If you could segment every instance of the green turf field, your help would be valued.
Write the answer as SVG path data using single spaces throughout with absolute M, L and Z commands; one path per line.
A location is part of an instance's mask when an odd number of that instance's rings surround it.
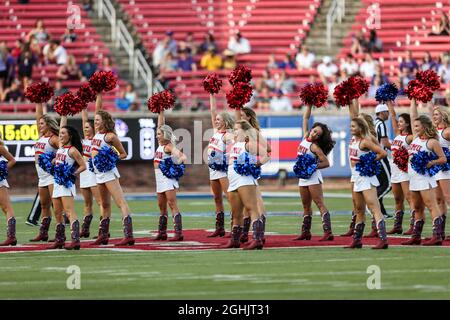
M 228 250 L 184 251 L 115 252 L 103 250 L 88 249 L 72 252 L 61 250 L 49 252 L 0 253 L 0 299 L 212 299 L 450 299 L 450 248 L 392 247 L 383 251 L 374 251 L 367 247 L 360 250 L 348 250 L 341 248 L 310 248 L 271 249 L 259 251 Z M 154 230 L 157 226 L 157 217 L 146 213 L 157 213 L 156 201 L 129 201 L 130 206 L 135 213 L 133 222 L 136 237 L 142 237 L 146 230 Z M 295 216 L 273 216 L 269 214 L 267 231 L 295 235 L 298 231 L 300 218 Z M 24 225 L 31 203 L 15 203 L 19 243 L 24 243 L 37 234 L 38 228 Z M 299 199 L 289 198 L 268 198 L 266 204 L 268 212 L 300 211 Z M 212 201 L 207 199 L 180 200 L 180 208 L 185 212 L 207 212 L 213 210 Z M 206 217 L 184 214 L 183 219 L 185 229 L 201 228 L 210 229 L 214 226 L 214 218 L 212 214 Z M 69 290 L 66 286 L 67 275 L 66 270 L 69 265 L 78 265 L 81 270 L 81 290 Z M 368 277 L 367 268 L 372 265 L 378 265 L 381 271 L 381 290 L 369 290 L 366 284 Z M 346 232 L 350 215 L 332 215 L 334 234 Z M 326 198 L 329 208 L 338 211 L 351 210 L 351 199 L 340 199 Z M 114 206 L 111 227 L 111 237 L 122 237 L 119 211 Z M 321 234 L 320 217 L 314 215 L 312 232 Z M 2 218 L 0 239 L 4 239 L 5 221 Z M 430 224 L 428 219 L 424 235 L 430 235 Z M 91 232 L 95 234 L 98 223 L 94 220 Z M 386 199 L 387 208 L 392 208 L 392 200 Z M 405 217 L 404 227 L 408 226 L 409 217 Z M 393 220 L 389 219 L 388 228 L 392 226 Z M 76 206 L 81 212 L 81 202 Z M 51 236 L 55 233 L 53 222 Z

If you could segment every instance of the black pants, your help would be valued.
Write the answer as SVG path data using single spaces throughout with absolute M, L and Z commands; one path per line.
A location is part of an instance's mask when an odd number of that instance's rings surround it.
M 38 193 L 35 198 L 31 209 L 29 214 L 27 218 L 27 221 L 33 224 L 35 224 L 39 223 L 39 219 L 41 215 L 41 206 L 40 202 L 39 193 Z
M 383 203 L 383 197 L 385 196 L 390 192 L 391 188 L 391 171 L 388 159 L 386 158 L 385 158 L 381 160 L 382 168 L 381 172 L 377 177 L 380 184 L 380 185 L 377 189 L 377 194 L 380 205 L 381 211 L 384 216 L 388 215 L 387 214 L 386 210 Z

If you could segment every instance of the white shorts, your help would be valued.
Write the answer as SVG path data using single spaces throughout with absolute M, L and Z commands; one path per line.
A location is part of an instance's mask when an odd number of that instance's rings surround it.
M 80 188 L 87 188 L 96 187 L 97 185 L 96 174 L 88 169 L 86 169 L 86 170 L 80 173 Z
M 302 186 L 304 187 L 313 185 L 322 184 L 323 183 L 323 179 L 320 170 L 316 170 L 313 174 L 309 179 L 299 179 L 299 183 L 298 186 Z
M 178 189 L 179 187 L 178 181 L 175 179 L 170 179 L 163 175 L 162 171 L 158 168 L 156 170 L 155 168 L 156 188 L 156 192 L 159 193 L 163 193 L 167 191 Z
M 357 172 L 353 166 L 352 171 L 351 182 L 355 183 L 354 184 L 353 187 L 353 191 L 356 192 L 361 192 L 366 190 L 370 190 L 373 187 L 378 187 L 380 184 L 376 176 L 369 177 L 361 176 L 360 175 L 358 171 Z
M 0 183 L 0 188 L 3 187 L 9 188 L 9 183 L 8 185 L 7 179 L 3 179 L 5 180 L 1 180 Z
M 410 182 L 409 187 L 410 191 L 420 191 L 432 189 L 437 187 L 437 185 L 435 177 L 431 177 L 427 175 L 421 175 L 417 173 L 412 169 L 409 170 L 414 172 L 409 174 L 410 180 Z
M 55 182 L 54 187 L 52 198 L 68 197 L 72 196 L 75 197 L 76 195 L 76 187 L 74 183 L 70 188 L 66 188 L 66 187 L 56 183 Z
M 217 180 L 222 178 L 226 178 L 227 176 L 227 172 L 220 171 L 214 170 L 210 168 L 209 169 L 210 180 Z
M 38 187 L 46 187 L 50 185 L 54 184 L 54 177 L 50 174 L 45 171 L 36 163 L 36 168 L 38 176 L 39 181 L 38 183 Z
M 103 172 L 95 173 L 96 178 L 96 182 L 97 184 L 101 184 L 120 178 L 120 175 L 117 168 L 116 166 L 115 168 L 109 171 L 102 173 Z
M 233 167 L 234 166 L 230 166 L 228 170 L 228 174 L 229 186 L 227 192 L 235 191 L 239 188 L 243 186 L 252 185 L 258 186 L 258 184 L 257 179 L 254 179 L 253 176 L 243 176 L 236 173 Z
M 450 170 L 446 171 L 439 171 L 435 176 L 436 181 L 445 180 L 446 180 L 450 179 Z
M 408 173 L 401 170 L 394 164 L 391 167 L 391 183 L 399 183 L 409 181 L 409 177 Z

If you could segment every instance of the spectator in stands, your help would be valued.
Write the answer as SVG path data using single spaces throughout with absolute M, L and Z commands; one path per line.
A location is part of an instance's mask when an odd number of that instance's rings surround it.
M 153 51 L 152 57 L 153 63 L 154 68 L 159 68 L 162 61 L 168 52 L 172 52 L 169 49 L 169 41 L 167 37 L 165 37 L 158 43 Z M 173 57 L 177 55 L 172 53 Z
M 56 75 L 57 78 L 63 80 L 79 80 L 79 73 L 80 71 L 76 63 L 75 57 L 73 55 L 69 55 L 66 64 L 63 65 L 58 68 Z
M 408 70 L 407 68 L 402 68 L 404 69 L 401 69 L 398 80 L 399 86 L 399 94 L 403 95 L 404 94 L 404 90 L 407 86 L 410 80 L 411 80 L 414 78 L 414 74 L 411 74 Z
M 126 90 L 125 97 L 130 103 L 130 109 L 131 111 L 135 111 L 139 110 L 140 106 L 138 96 L 133 84 L 129 82 L 126 87 L 125 92 Z
M 123 90 L 121 90 L 119 94 L 119 97 L 115 98 L 115 104 L 116 108 L 122 111 L 127 111 L 130 109 L 131 103 L 127 98 L 126 100 L 126 92 Z
M 263 87 L 261 91 L 258 94 L 256 98 L 256 107 L 258 110 L 265 111 L 269 111 L 270 109 L 270 104 L 271 100 L 270 95 L 270 91 L 267 87 Z
M 17 39 L 15 42 L 14 47 L 11 52 L 12 56 L 17 60 L 19 57 L 23 49 L 23 43 L 22 39 Z
M 289 74 L 284 70 L 281 73 L 279 82 L 279 86 L 276 86 L 280 89 L 285 93 L 287 94 L 295 92 L 296 88 L 297 88 L 297 84 L 295 80 L 291 78 Z
M 383 84 L 389 82 L 389 80 L 387 76 L 384 73 L 382 66 L 379 64 L 377 64 L 375 69 L 375 73 L 371 80 L 371 84 L 373 84 L 376 76 L 379 76 L 381 79 L 381 84 Z
M 408 77 L 412 78 L 414 74 L 418 71 L 419 67 L 416 61 L 412 57 L 411 51 L 409 50 L 407 50 L 405 60 L 402 61 L 399 67 L 400 71 L 400 72 L 402 75 L 405 70 L 408 76 Z
M 286 97 L 281 89 L 277 89 L 275 92 L 275 96 L 273 96 L 270 102 L 270 110 L 275 112 L 284 111 L 292 111 L 292 108 L 293 109 L 291 100 L 287 97 Z
M 215 52 L 219 52 L 213 33 L 210 31 L 205 35 L 205 39 L 201 44 L 199 50 L 200 48 L 200 53 L 203 53 L 209 50 L 210 47 L 215 47 L 213 48 L 217 51 Z
M 340 69 L 346 71 L 347 75 L 352 76 L 358 73 L 359 69 L 359 67 L 354 57 L 351 53 L 348 53 L 345 59 L 344 58 L 340 66 Z
M 445 84 L 446 84 L 450 83 L 450 64 L 449 60 L 450 60 L 449 56 L 445 56 L 442 64 L 439 68 L 438 70 L 438 74 L 441 78 L 441 82 Z
M 29 36 L 34 36 L 34 37 L 39 44 L 42 44 L 48 41 L 49 40 L 49 36 L 45 28 L 44 23 L 42 19 L 38 19 L 35 24 L 35 27 L 28 33 L 27 38 L 31 37 Z
M 327 84 L 328 80 L 328 78 L 337 73 L 338 72 L 338 68 L 332 61 L 331 57 L 327 56 L 325 56 L 322 61 L 324 61 L 322 63 L 318 65 L 317 70 L 318 73 L 321 81 L 325 84 Z
M 205 69 L 209 71 L 214 71 L 219 70 L 222 66 L 223 61 L 221 56 L 217 54 L 216 50 L 215 50 L 214 46 L 210 46 L 207 51 L 202 57 L 200 62 L 200 66 Z
M 51 40 L 49 44 L 49 45 L 44 48 L 43 52 L 48 63 L 55 63 L 59 65 L 63 65 L 67 63 L 67 52 L 65 48 L 61 45 L 59 40 Z
M 97 69 L 97 64 L 92 62 L 92 54 L 86 54 L 84 57 L 84 62 L 80 64 L 79 69 L 79 77 L 82 81 L 86 81 L 94 74 Z
M 376 30 L 371 28 L 368 42 L 366 44 L 366 48 L 367 52 L 371 53 L 374 52 L 382 52 L 382 41 L 377 37 Z
M 311 69 L 315 60 L 315 56 L 313 53 L 309 52 L 309 50 L 307 46 L 302 46 L 299 50 L 296 56 L 296 61 L 297 69 L 300 70 L 307 69 Z
M 198 52 L 198 45 L 195 43 L 193 33 L 191 32 L 187 32 L 185 40 L 180 42 L 179 45 L 179 50 L 187 50 L 190 55 L 195 56 Z
M 267 88 L 271 91 L 273 91 L 275 88 L 275 80 L 270 78 L 270 70 L 266 69 L 265 68 L 262 72 L 262 77 L 259 79 L 258 80 L 256 86 L 257 91 L 260 92 L 265 88 Z
M 178 71 L 196 71 L 197 69 L 196 63 L 194 61 L 191 55 L 185 50 L 179 52 L 178 65 L 177 67 Z
M 439 67 L 438 63 L 433 60 L 431 54 L 428 52 L 426 52 L 424 56 L 424 59 L 422 65 L 420 66 L 420 70 L 425 71 L 431 69 L 437 72 L 437 71 Z
M 2 48 L 0 45 L 0 97 L 2 94 L 5 86 L 7 75 L 7 62 L 6 64 L 7 57 L 7 53 L 6 48 Z
M 178 61 L 173 55 L 170 51 L 168 51 L 162 61 L 160 65 L 160 71 L 169 72 L 177 71 L 178 65 Z
M 83 0 L 82 2 L 82 6 L 83 10 L 87 12 L 89 16 L 93 15 L 93 0 Z
M 443 13 L 442 11 L 440 20 L 438 24 L 432 27 L 432 32 L 428 35 L 435 36 L 446 36 L 450 35 L 450 22 L 449 18 L 444 11 Z
M 377 90 L 380 87 L 383 82 L 380 74 L 376 74 L 378 75 L 375 75 L 371 84 L 369 87 L 368 94 L 367 94 L 369 98 L 374 98 Z
M 360 54 L 364 52 L 364 48 L 367 46 L 365 37 L 362 31 L 359 31 L 357 35 L 352 34 L 352 41 L 350 51 L 353 55 Z
M 37 62 L 36 58 L 33 56 L 30 50 L 27 50 L 22 52 L 18 60 L 18 75 L 23 87 L 27 88 L 28 84 L 32 77 L 33 69 L 34 66 Z
M 279 69 L 296 69 L 296 65 L 295 61 L 292 57 L 291 54 L 287 53 L 281 62 L 278 62 L 277 65 Z
M 38 43 L 38 42 L 35 37 L 35 35 L 30 35 L 25 43 L 23 47 L 23 50 L 31 50 L 32 54 L 37 58 L 41 58 L 41 52 L 44 52 L 41 49 L 42 44 Z M 48 43 L 44 45 L 44 49 L 50 47 L 50 43 Z
M 249 42 L 248 39 L 244 38 L 241 33 L 238 30 L 235 35 L 230 37 L 228 44 L 228 49 L 234 52 L 236 55 L 241 54 L 246 54 L 251 52 L 251 47 Z
M 2 99 L 3 102 L 20 102 L 24 101 L 24 95 L 20 88 L 20 83 L 17 81 L 13 81 L 10 88 L 8 88 L 3 92 Z
M 112 74 L 118 75 L 118 73 L 117 69 L 112 66 L 112 61 L 110 56 L 104 56 L 102 60 L 102 64 L 99 70 L 106 71 L 111 71 L 114 73 Z
M 270 54 L 269 57 L 268 64 L 267 62 L 266 69 L 278 69 L 278 65 L 276 61 L 275 55 L 274 54 Z
M 359 70 L 360 74 L 365 78 L 369 78 L 372 79 L 372 78 L 375 74 L 377 65 L 377 61 L 375 61 L 372 57 L 371 53 L 366 53 L 365 55 L 364 62 L 360 65 Z
M 7 87 L 11 86 L 12 83 L 16 76 L 15 74 L 16 72 L 17 59 L 13 57 L 11 48 L 6 49 L 6 71 L 7 73 L 5 81 L 5 86 Z
M 235 68 L 237 66 L 236 57 L 233 51 L 229 50 L 230 49 L 225 49 L 223 53 L 223 63 L 222 65 L 223 69 L 227 70 L 231 70 Z
M 333 102 L 334 100 L 334 95 L 333 95 L 335 87 L 339 84 L 338 82 L 338 78 L 335 74 L 330 77 L 327 85 L 328 89 L 328 101 Z M 316 81 L 310 81 L 312 83 Z
M 57 80 L 56 82 L 55 80 L 54 94 L 54 98 L 56 98 L 60 96 L 69 91 L 66 87 L 64 87 L 61 80 Z
M 174 32 L 170 30 L 166 32 L 165 40 L 166 39 L 168 45 L 168 49 L 175 57 L 177 54 L 178 49 L 176 40 L 173 37 Z
M 76 41 L 77 40 L 77 36 L 74 29 L 66 28 L 64 33 L 61 37 L 61 42 L 70 43 L 72 43 Z

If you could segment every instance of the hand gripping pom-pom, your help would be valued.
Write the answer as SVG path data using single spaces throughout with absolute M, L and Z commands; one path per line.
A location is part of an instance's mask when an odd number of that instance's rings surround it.
M 425 85 L 415 78 L 414 80 L 409 81 L 407 88 L 404 90 L 406 95 L 407 95 L 410 100 L 415 99 L 421 102 L 426 103 L 432 100 L 433 94 L 433 92 Z
M 167 158 L 165 159 L 159 163 L 159 168 L 164 176 L 170 179 L 176 179 L 177 181 L 184 175 L 185 171 L 185 165 L 181 163 L 182 164 L 178 164 L 178 165 L 173 162 L 172 158 Z
M 154 94 L 148 99 L 147 105 L 149 110 L 154 113 L 159 113 L 164 110 L 173 108 L 173 107 L 175 103 L 175 98 L 172 93 L 168 90 L 164 90 L 164 91 Z
M 240 109 L 241 108 L 247 103 L 250 101 L 252 96 L 253 92 L 252 86 L 246 83 L 240 82 L 235 84 L 235 85 L 226 95 L 227 102 L 230 108 L 236 109 Z
M 228 79 L 229 79 L 230 84 L 234 86 L 238 83 L 240 82 L 245 83 L 249 83 L 252 79 L 251 69 L 244 65 L 238 65 L 230 74 Z
M 249 152 L 245 152 L 241 154 L 240 154 L 238 158 L 234 160 L 234 165 L 233 165 L 235 172 L 243 176 L 249 176 L 251 175 L 254 179 L 258 179 L 261 175 L 261 167 L 256 165 L 257 161 L 255 156 L 248 153 Z
M 63 186 L 67 188 L 70 188 L 75 184 L 76 178 L 75 174 L 74 176 L 75 168 L 76 167 L 70 165 L 66 163 L 60 163 L 60 164 L 54 166 L 54 179 L 55 183 Z
M 430 161 L 438 159 L 437 155 L 434 153 L 429 153 L 425 151 L 419 151 L 412 156 L 411 161 L 411 167 L 412 167 L 414 171 L 421 175 L 426 175 L 433 176 L 439 172 L 443 167 L 440 165 L 433 165 L 432 167 L 428 168 L 427 169 L 427 165 Z
M 305 105 L 312 106 L 321 107 L 325 105 L 328 99 L 328 91 L 323 84 L 318 82 L 318 83 L 307 84 L 301 89 L 300 94 L 300 98 Z
M 222 80 L 219 79 L 217 74 L 216 75 L 215 73 L 207 75 L 203 81 L 203 84 L 204 90 L 211 94 L 218 94 L 222 86 Z
M 2 160 L 4 161 L 0 161 L 0 181 L 6 180 L 8 176 L 8 170 L 7 161 L 6 161 Z
M 434 91 L 439 90 L 441 85 L 440 82 L 440 78 L 436 73 L 434 70 L 430 69 L 426 71 L 421 71 L 417 72 L 416 77 L 416 79 L 426 86 L 429 90 Z
M 116 75 L 111 71 L 97 71 L 89 78 L 89 83 L 93 90 L 94 90 L 99 93 L 102 92 L 107 92 L 113 90 L 117 85 L 118 79 Z
M 357 95 L 358 94 L 355 88 L 351 86 L 348 80 L 345 80 L 335 87 L 333 94 L 333 96 L 335 100 L 337 106 L 343 106 L 350 105 L 351 102 Z
M 93 159 L 93 164 L 95 168 L 97 171 L 102 173 L 107 172 L 115 168 L 116 164 L 119 159 L 117 152 L 112 149 L 111 147 L 105 146 L 98 151 L 98 152 Z
M 55 153 L 49 152 L 45 153 L 43 153 L 39 155 L 38 160 L 38 164 L 41 169 L 48 173 L 53 175 L 53 172 L 54 166 L 52 163 L 53 160 L 55 156 Z
M 408 172 L 408 163 L 409 157 L 407 149 L 403 148 L 405 147 L 401 147 L 393 151 L 393 162 L 400 170 L 404 172 Z
M 54 91 L 52 87 L 50 86 L 48 82 L 41 82 L 39 83 L 35 83 L 29 86 L 26 91 L 25 93 L 25 97 L 31 102 L 36 103 L 44 103 L 50 100 L 54 95 Z
M 395 84 L 391 83 L 384 83 L 377 89 L 376 93 L 375 98 L 378 102 L 383 103 L 390 101 L 394 101 L 396 98 L 398 94 L 398 89 Z
M 87 103 L 80 98 L 80 97 L 75 95 L 71 92 L 67 92 L 58 97 L 57 97 L 53 108 L 60 116 L 74 115 L 80 112 L 87 107 Z
M 359 76 L 353 76 L 348 79 L 348 84 L 356 90 L 356 95 L 352 98 L 358 98 L 368 92 L 369 87 L 369 83 L 366 80 Z
M 216 171 L 227 172 L 228 168 L 227 159 L 226 154 L 216 151 L 213 150 L 208 156 L 208 165 L 211 169 Z
M 377 156 L 375 152 L 369 152 L 369 153 L 361 155 L 360 160 L 356 165 L 355 170 L 359 172 L 361 176 L 370 177 L 375 176 L 381 173 L 381 162 L 376 160 L 375 160 Z
M 443 165 L 442 171 L 450 171 L 450 149 L 444 147 L 443 150 L 447 160 L 446 164 Z
M 83 83 L 79 89 L 78 90 L 76 94 L 79 97 L 84 101 L 87 103 L 89 103 L 95 101 L 96 99 L 97 94 L 96 93 L 89 84 L 90 83 Z
M 311 177 L 317 169 L 318 163 L 317 159 L 313 156 L 309 154 L 306 154 L 302 155 L 298 155 L 293 170 L 297 178 L 304 179 L 310 179 Z

